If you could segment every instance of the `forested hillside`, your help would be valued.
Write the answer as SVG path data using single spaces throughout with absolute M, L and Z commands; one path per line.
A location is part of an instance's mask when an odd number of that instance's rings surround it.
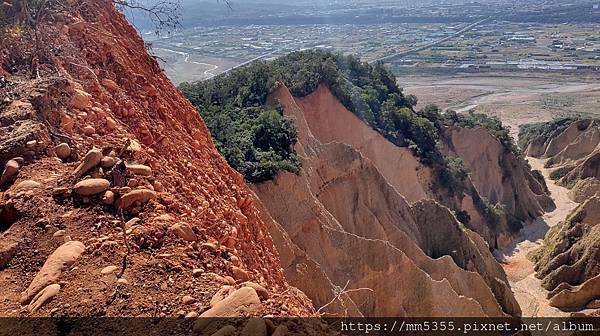
M 248 181 L 255 182 L 269 180 L 281 169 L 297 173 L 300 163 L 292 147 L 297 142 L 294 124 L 286 119 L 278 108 L 266 105 L 268 95 L 276 88 L 278 82 L 284 83 L 296 97 L 303 97 L 315 91 L 320 84 L 326 84 L 340 102 L 370 126 L 398 146 L 410 148 L 423 163 L 433 168 L 442 186 L 452 193 L 461 192 L 460 186 L 467 173 L 459 158 L 446 158 L 441 154 L 436 145 L 445 127 L 456 124 L 462 127 L 486 126 L 508 149 L 517 149 L 498 120 L 482 115 L 458 115 L 454 113 L 442 114 L 436 106 L 430 106 L 415 112 L 416 97 L 404 94 L 396 82 L 395 76 L 380 62 L 373 65 L 362 62 L 354 57 L 316 50 L 293 53 L 270 62 L 258 62 L 208 81 L 181 84 L 180 88 L 187 98 L 195 105 L 210 129 L 217 147 L 232 166 L 245 176 Z
M 250 181 L 256 182 L 271 179 L 279 169 L 295 171 L 300 167 L 292 148 L 296 141 L 294 125 L 284 118 L 278 109 L 266 106 L 267 97 L 276 87 L 277 82 L 285 83 L 296 97 L 309 95 L 322 83 L 326 84 L 343 104 L 373 127 L 379 130 L 399 145 L 406 146 L 411 145 L 423 155 L 435 146 L 433 125 L 424 118 L 420 118 L 411 110 L 417 100 L 413 97 L 405 97 L 395 83 L 394 77 L 380 63 L 373 66 L 362 63 L 355 58 L 318 51 L 310 51 L 291 54 L 271 62 L 258 62 L 207 82 L 185 83 L 179 87 L 198 109 L 212 132 L 217 146 L 230 163 Z M 400 128 L 410 128 L 409 132 L 399 132 Z

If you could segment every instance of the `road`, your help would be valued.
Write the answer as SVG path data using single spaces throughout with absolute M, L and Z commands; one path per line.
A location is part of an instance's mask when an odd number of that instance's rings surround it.
M 484 19 L 468 25 L 450 36 L 435 41 L 418 47 L 380 58 L 369 63 L 372 63 L 379 61 L 388 61 L 427 49 L 448 41 L 459 36 L 464 33 L 486 22 L 492 18 L 490 17 Z M 226 74 L 234 70 L 270 56 L 278 54 L 284 55 L 300 49 L 300 46 L 294 47 L 287 45 L 284 47 L 251 59 L 228 69 L 224 70 L 221 74 Z M 284 53 L 285 50 L 289 50 L 288 51 Z M 215 76 L 211 76 L 209 79 Z
M 293 43 L 295 44 L 287 45 L 281 48 L 265 54 L 259 56 L 228 69 L 222 72 L 222 74 L 225 74 L 239 68 L 252 63 L 259 60 L 266 58 L 273 55 L 278 54 L 286 55 L 293 52 L 300 49 L 298 48 L 300 47 L 292 47 L 292 45 L 296 45 L 299 43 Z M 284 53 L 283 52 L 284 50 L 288 50 L 288 52 Z
M 450 36 L 435 41 L 412 49 L 407 50 L 394 54 L 383 57 L 372 61 L 369 63 L 373 63 L 378 61 L 382 61 L 384 62 L 389 61 L 406 56 L 407 55 L 425 50 L 455 38 L 472 29 L 486 22 L 492 18 L 490 17 L 484 19 L 471 24 L 458 31 Z

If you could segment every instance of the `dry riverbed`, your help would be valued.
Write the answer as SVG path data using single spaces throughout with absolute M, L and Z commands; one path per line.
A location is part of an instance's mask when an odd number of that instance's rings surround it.
M 541 285 L 541 280 L 535 277 L 534 266 L 526 255 L 542 246 L 544 237 L 549 228 L 558 224 L 565 219 L 578 204 L 570 200 L 567 195 L 568 190 L 558 185 L 549 178 L 549 170 L 544 168 L 544 159 L 527 158 L 533 169 L 540 170 L 546 179 L 548 187 L 557 206 L 554 211 L 548 213 L 523 229 L 515 243 L 502 251 L 497 251 L 497 257 L 501 260 L 516 298 L 522 309 L 524 317 L 553 317 L 566 316 L 570 314 L 550 306 L 546 298 L 548 293 Z

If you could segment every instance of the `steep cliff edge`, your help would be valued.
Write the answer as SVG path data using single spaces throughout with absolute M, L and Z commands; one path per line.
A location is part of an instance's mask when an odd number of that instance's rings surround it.
M 484 128 L 449 127 L 445 129 L 440 144 L 443 153 L 462 159 L 466 164 L 470 174 L 464 181 L 455 181 L 463 185 L 464 195 L 448 195 L 430 166 L 421 163 L 410 149 L 397 146 L 367 125 L 340 103 L 325 85 L 320 85 L 317 90 L 307 96 L 296 99 L 313 134 L 318 140 L 324 143 L 335 141 L 351 145 L 372 162 L 386 179 L 397 191 L 411 202 L 432 198 L 456 211 L 464 211 L 470 218 L 468 226 L 477 232 L 494 248 L 500 248 L 509 244 L 525 222 L 530 222 L 554 206 L 546 187 L 543 178 L 535 177 L 524 161 L 508 150 Z M 501 209 L 497 214 L 497 218 L 490 218 L 487 206 L 496 206 Z M 483 196 L 490 202 L 484 205 Z
M 339 142 L 347 144 L 358 150 L 374 164 L 386 178 L 408 201 L 412 202 L 433 197 L 431 184 L 433 183 L 431 169 L 420 163 L 410 149 L 397 146 L 384 138 L 382 134 L 376 131 L 367 125 L 344 106 L 339 101 L 325 85 L 320 85 L 317 90 L 307 96 L 295 99 L 298 106 L 301 110 L 312 135 L 322 143 Z
M 531 256 L 536 263 L 537 276 L 543 279 L 542 285 L 550 292 L 550 304 L 556 307 L 572 309 L 585 307 L 589 303 L 600 298 L 598 290 L 598 277 L 600 273 L 598 262 L 600 255 L 600 249 L 598 248 L 600 215 L 600 198 L 592 197 L 575 210 L 567 219 L 558 226 L 554 227 L 547 235 L 545 239 L 546 245 Z
M 470 128 L 452 127 L 447 131 L 451 140 L 449 144 L 450 152 L 459 157 L 466 162 L 470 172 L 470 178 L 476 188 L 479 195 L 486 198 L 492 204 L 500 204 L 508 222 L 514 231 L 518 231 L 523 223 L 529 223 L 539 217 L 547 211 L 551 211 L 554 205 L 549 195 L 544 179 L 539 175 L 535 175 L 525 161 L 506 148 L 484 128 Z
M 315 313 L 304 294 L 286 283 L 278 254 L 267 229 L 241 176 L 230 167 L 215 149 L 208 131 L 195 109 L 169 81 L 156 62 L 146 51 L 144 42 L 108 0 L 95 1 L 69 1 L 70 11 L 57 13 L 39 27 L 49 39 L 47 63 L 39 65 L 39 78 L 32 80 L 20 75 L 18 64 L 11 63 L 10 56 L 2 52 L 3 76 L 0 87 L 0 169 L 2 176 L 0 198 L 0 228 L 1 310 L 3 315 L 180 316 L 197 316 L 213 306 L 206 314 L 261 315 L 265 314 L 307 316 Z M 216 305 L 212 295 L 225 285 L 243 287 L 256 299 L 250 307 Z
M 596 119 L 584 119 L 576 120 L 568 119 L 539 124 L 526 125 L 521 129 L 521 134 L 527 155 L 539 158 L 547 159 L 546 167 L 553 169 L 552 178 L 559 181 L 561 185 L 571 189 L 579 182 L 586 179 L 591 179 L 578 185 L 574 190 L 573 197 L 582 189 L 583 195 L 594 194 L 592 187 L 596 184 L 592 179 L 600 180 L 600 121 Z
M 251 182 L 269 216 L 262 214 L 276 238 L 275 244 L 284 257 L 285 274 L 293 285 L 303 290 L 312 300 L 317 311 L 338 316 L 350 315 L 353 310 L 364 316 L 484 316 L 520 315 L 521 311 L 510 288 L 505 273 L 490 251 L 510 244 L 522 226 L 553 205 L 542 177 L 533 173 L 521 157 L 500 121 L 481 115 L 443 113 L 434 107 L 416 111 L 414 97 L 405 96 L 397 85 L 393 75 L 383 64 L 369 65 L 353 57 L 316 50 L 293 53 L 268 62 L 257 62 L 209 81 L 183 84 L 180 88 L 204 116 L 221 152 Z M 476 154 L 489 159 L 481 175 L 475 175 L 480 163 L 466 150 L 470 143 L 479 145 L 479 132 L 486 135 Z M 483 184 L 487 174 L 491 175 L 491 188 Z
M 552 228 L 545 237 L 545 245 L 532 255 L 538 277 L 542 280 L 542 284 L 550 293 L 550 304 L 556 307 L 568 309 L 585 308 L 589 303 L 591 308 L 596 308 L 593 302 L 598 299 L 598 277 L 600 273 L 598 245 L 600 241 L 598 230 L 600 202 L 598 198 L 600 187 L 599 159 L 600 155 L 600 121 L 592 119 L 564 119 L 541 124 L 527 125 L 522 128 L 521 137 L 529 155 L 545 159 L 545 166 L 552 171 L 550 177 L 559 184 L 571 189 L 568 195 L 574 202 L 583 203 L 558 225 Z
M 279 173 L 273 181 L 255 184 L 254 189 L 273 217 L 285 230 L 295 245 L 316 262 L 334 285 L 350 290 L 348 297 L 364 316 L 500 316 L 504 314 L 519 315 L 520 310 L 511 292 L 502 269 L 492 256 L 486 243 L 478 236 L 461 225 L 448 209 L 433 201 L 423 201 L 412 206 L 384 176 L 373 162 L 352 146 L 338 142 L 325 143 L 313 135 L 313 125 L 325 126 L 327 122 L 310 120 L 313 115 L 302 107 L 314 109 L 320 105 L 308 105 L 293 97 L 285 86 L 281 86 L 271 95 L 270 102 L 281 104 L 285 114 L 293 119 L 298 129 L 298 143 L 295 148 L 303 159 L 301 173 L 297 175 L 284 172 Z M 337 115 L 338 124 L 348 125 L 357 142 L 381 141 L 367 126 L 359 121 L 353 123 L 355 116 L 347 110 L 345 115 Z M 389 149 L 393 155 L 405 155 L 408 164 L 420 165 L 411 154 L 392 144 Z M 317 308 L 334 298 L 317 300 L 311 297 Z M 340 315 L 345 311 L 330 309 L 329 313 Z M 419 183 L 408 175 L 406 183 Z M 440 232 L 446 232 L 445 239 L 439 240 Z M 292 283 L 302 289 L 302 284 Z M 327 114 L 323 110 L 321 119 Z

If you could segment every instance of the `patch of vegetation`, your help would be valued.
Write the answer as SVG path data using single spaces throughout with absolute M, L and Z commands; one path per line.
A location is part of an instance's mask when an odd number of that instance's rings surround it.
M 555 181 L 560 181 L 560 185 L 568 189 L 572 189 L 580 178 L 580 173 L 570 174 L 577 168 L 574 166 L 565 166 L 556 169 L 551 172 L 549 177 Z
M 461 181 L 463 181 L 467 179 L 470 172 L 468 168 L 462 159 L 457 157 L 446 157 L 446 165 L 452 173 L 452 175 L 459 179 Z
M 556 119 L 549 122 L 537 123 L 528 124 L 520 126 L 519 131 L 519 147 L 524 149 L 533 141 L 538 138 L 547 139 L 555 133 L 559 133 L 566 129 L 576 119 L 570 118 L 559 118 L 561 119 Z
M 567 167 L 562 167 L 552 171 L 549 176 L 552 180 L 559 180 L 561 179 L 570 173 L 573 169 L 573 167 L 565 166 Z
M 465 225 L 467 225 L 470 223 L 471 219 L 471 218 L 468 212 L 464 210 L 459 210 L 461 211 L 456 211 L 455 214 L 456 217 L 459 222 Z
M 505 214 L 504 208 L 500 205 L 494 205 L 489 202 L 489 200 L 484 197 L 474 197 L 474 204 L 480 214 L 486 222 L 490 224 L 492 228 L 496 228 L 500 223 Z
M 457 157 L 448 156 L 443 158 L 442 162 L 434 166 L 434 173 L 440 185 L 452 195 L 462 195 L 464 192 L 465 181 L 466 181 L 470 172 L 463 160 Z
M 295 173 L 299 173 L 300 165 L 299 160 L 292 148 L 297 140 L 296 130 L 292 121 L 284 117 L 281 109 L 268 109 L 259 107 L 236 108 L 229 106 L 218 107 L 212 106 L 201 112 L 211 132 L 216 146 L 228 162 L 250 182 L 260 182 L 272 179 L 280 169 Z

